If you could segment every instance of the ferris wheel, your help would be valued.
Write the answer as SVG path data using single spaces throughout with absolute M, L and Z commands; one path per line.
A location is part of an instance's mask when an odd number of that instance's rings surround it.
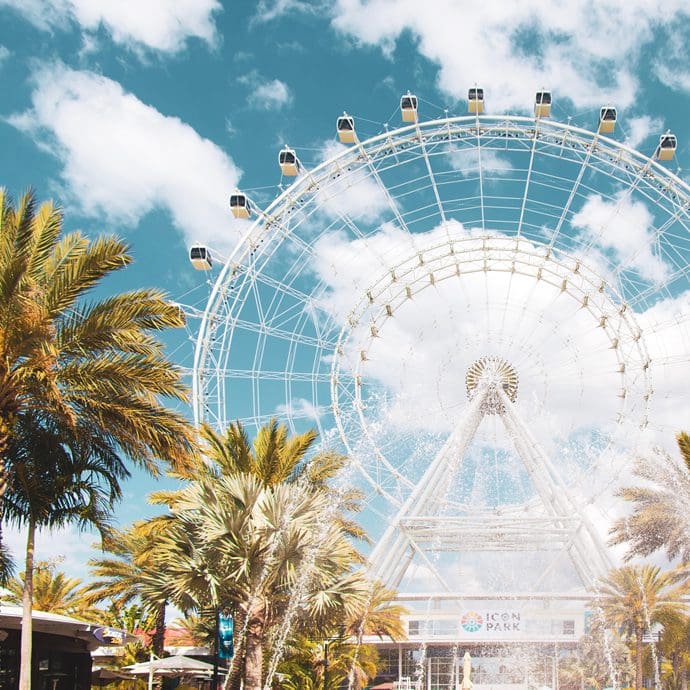
M 360 139 L 354 117 L 345 113 L 336 120 L 337 140 L 325 145 L 322 161 L 306 162 L 289 146 L 277 156 L 283 181 L 292 182 L 265 207 L 239 190 L 230 195 L 231 210 L 245 225 L 242 241 L 218 271 L 197 338 L 193 382 L 194 420 L 222 428 L 237 418 L 251 429 L 277 417 L 295 431 L 316 426 L 324 443 L 347 453 L 369 492 L 369 506 L 384 527 L 409 504 L 433 461 L 440 463 L 435 492 L 441 492 L 435 514 L 505 515 L 535 505 L 534 469 L 514 461 L 516 437 L 526 454 L 533 445 L 547 474 L 554 464 L 573 500 L 585 506 L 600 500 L 629 464 L 631 449 L 641 442 L 667 440 L 690 419 L 686 368 L 690 357 L 690 188 L 671 170 L 678 143 L 672 132 L 662 133 L 645 155 L 616 138 L 623 125 L 614 106 L 602 106 L 592 130 L 551 119 L 552 93 L 536 92 L 533 117 L 486 114 L 483 88 L 469 89 L 466 115 L 421 121 L 418 98 L 409 92 L 400 99 L 401 127 Z M 462 443 L 463 476 L 439 458 L 472 407 L 476 415 Z M 211 269 L 211 247 L 194 246 L 189 256 L 197 268 Z

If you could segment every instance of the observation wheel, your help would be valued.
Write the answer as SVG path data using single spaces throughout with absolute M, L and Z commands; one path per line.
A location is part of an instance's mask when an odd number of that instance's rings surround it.
M 416 96 L 402 97 L 403 127 L 360 140 L 351 114 L 337 119 L 340 143 L 329 142 L 322 160 L 308 162 L 286 146 L 279 165 L 294 181 L 263 209 L 253 198 L 251 215 L 244 216 L 244 238 L 218 272 L 198 336 L 194 372 L 194 420 L 222 428 L 237 418 L 251 429 L 277 417 L 295 431 L 316 426 L 325 445 L 347 452 L 369 492 L 369 509 L 387 520 L 403 507 L 439 450 L 449 438 L 488 369 L 501 384 L 497 399 L 483 401 L 499 413 L 504 403 L 519 413 L 582 504 L 601 501 L 629 460 L 631 445 L 668 439 L 690 418 L 686 368 L 689 357 L 690 188 L 670 169 L 668 135 L 644 155 L 614 138 L 615 109 L 602 107 L 602 125 L 594 131 L 550 119 L 551 95 L 534 117 L 490 115 L 470 100 L 471 115 L 419 121 Z M 457 480 L 445 499 L 444 510 L 479 512 L 530 505 L 536 495 L 500 424 L 500 414 L 486 414 L 465 452 L 469 478 Z M 235 207 L 250 205 L 235 194 Z

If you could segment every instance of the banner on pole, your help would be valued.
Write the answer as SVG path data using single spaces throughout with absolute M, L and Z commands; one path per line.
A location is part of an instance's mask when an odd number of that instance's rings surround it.
M 231 659 L 234 655 L 234 643 L 233 639 L 234 629 L 234 621 L 231 614 L 219 613 L 218 640 L 218 654 L 221 659 Z

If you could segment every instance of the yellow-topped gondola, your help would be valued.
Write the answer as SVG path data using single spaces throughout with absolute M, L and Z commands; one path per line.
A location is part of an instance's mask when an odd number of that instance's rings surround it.
M 468 112 L 474 114 L 482 114 L 484 110 L 484 90 L 481 88 L 474 87 L 469 89 L 468 94 Z
M 546 117 L 550 117 L 552 99 L 551 92 L 546 90 L 536 91 L 534 109 L 534 113 L 536 118 Z
M 247 196 L 243 193 L 237 191 L 230 196 L 230 208 L 233 215 L 236 218 L 248 219 L 251 215 L 252 211 L 251 204 Z
M 355 143 L 355 131 L 354 118 L 350 116 L 345 112 L 338 118 L 336 124 L 336 129 L 340 143 L 349 144 Z
M 418 115 L 418 101 L 417 97 L 409 92 L 400 98 L 400 106 L 403 122 L 416 122 Z
M 295 151 L 287 146 L 285 146 L 279 153 L 279 164 L 281 169 L 282 175 L 292 177 L 297 176 L 300 168 L 300 163 Z

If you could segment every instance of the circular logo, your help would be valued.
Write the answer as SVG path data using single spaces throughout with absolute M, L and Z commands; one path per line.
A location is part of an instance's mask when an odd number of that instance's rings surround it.
M 483 620 L 480 614 L 476 612 L 471 611 L 466 613 L 462 616 L 461 623 L 462 626 L 465 631 L 474 633 L 481 629 L 483 624 Z

